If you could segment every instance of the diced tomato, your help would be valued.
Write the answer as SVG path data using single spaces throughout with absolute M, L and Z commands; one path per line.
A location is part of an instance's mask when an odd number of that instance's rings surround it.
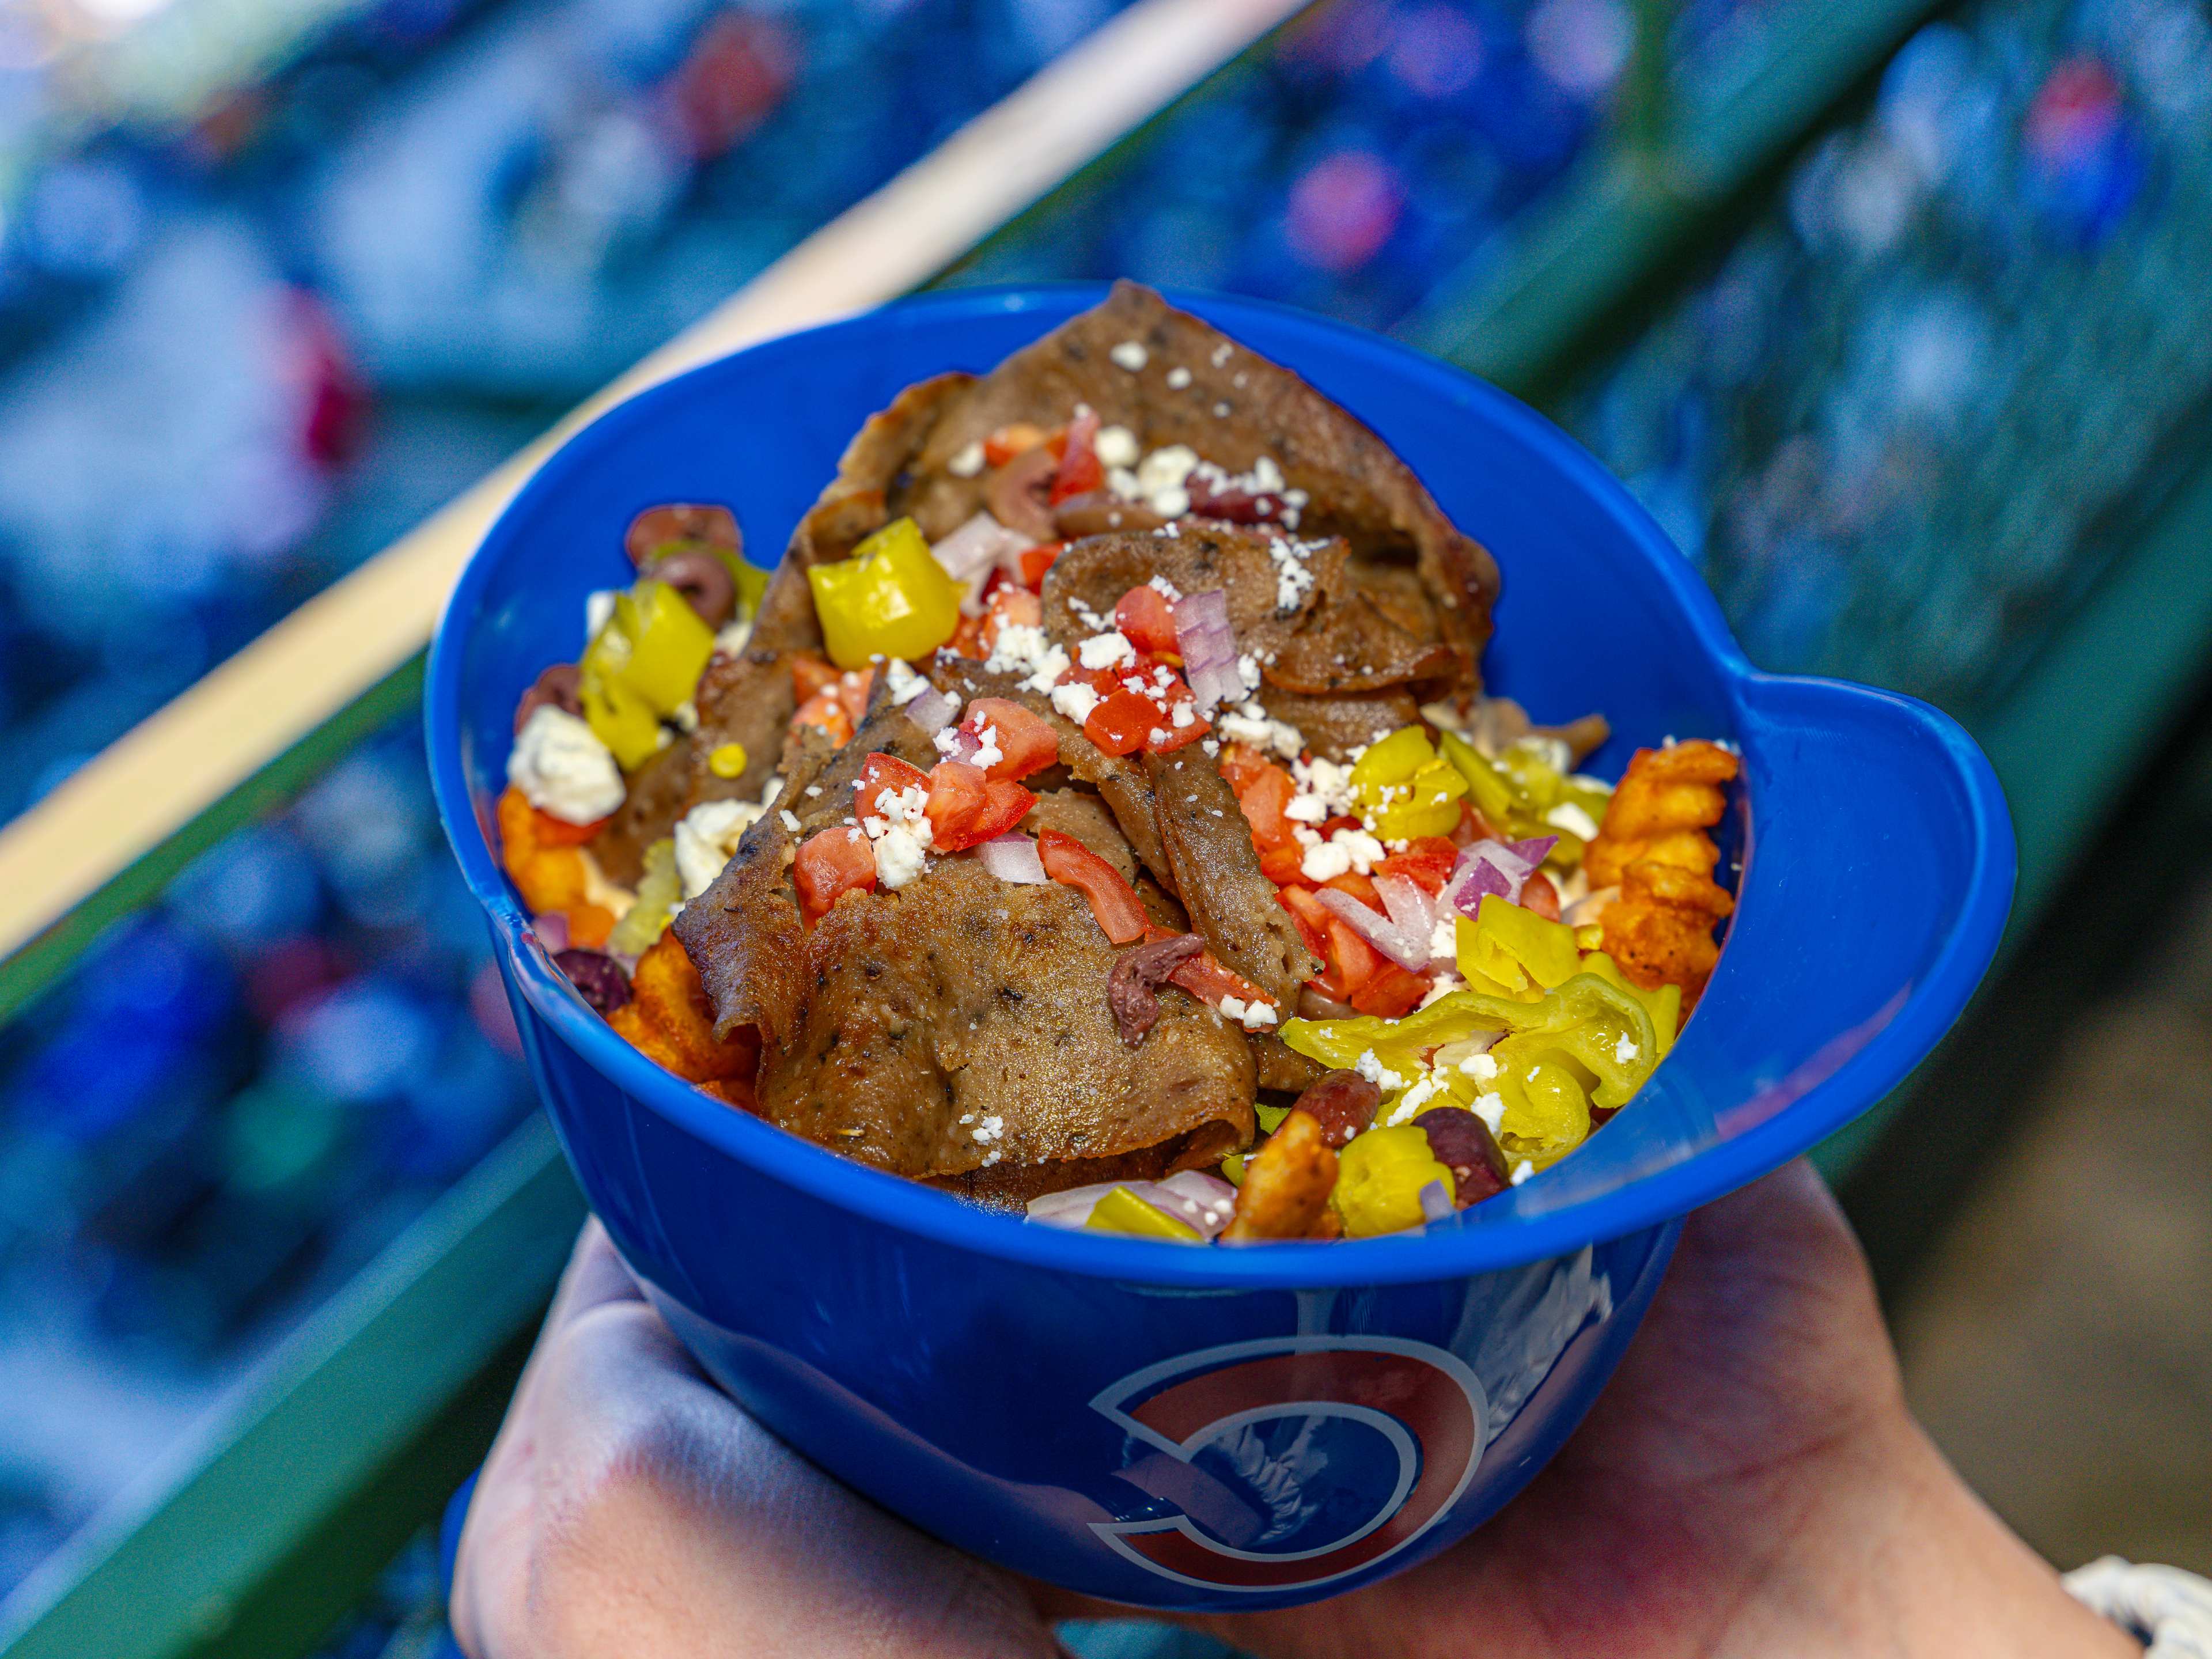
M 1547 920 L 1556 921 L 1559 920 L 1560 908 L 1557 889 L 1544 872 L 1538 871 L 1531 875 L 1525 884 L 1520 902 L 1522 906 Z
M 1347 999 L 1360 1013 L 1388 1018 L 1401 1018 L 1417 1008 L 1429 989 L 1429 980 L 1386 959 L 1378 973 Z
M 810 924 L 821 919 L 845 891 L 873 890 L 878 880 L 872 849 L 864 832 L 841 824 L 816 833 L 797 849 L 792 870 L 804 920 Z
M 1232 781 L 1240 806 L 1251 827 L 1255 845 L 1264 851 L 1286 845 L 1294 845 L 1292 823 L 1284 813 L 1296 793 L 1296 784 L 1289 774 L 1279 768 L 1255 758 L 1255 763 L 1238 768 L 1242 783 Z
M 1279 900 L 1291 916 L 1308 950 L 1317 958 L 1326 959 L 1328 946 L 1328 925 L 1331 919 L 1330 913 L 1315 899 L 1310 889 L 1285 885 L 1279 890 Z
M 1323 971 L 1317 977 L 1323 991 L 1336 1000 L 1357 1004 L 1355 999 L 1385 967 L 1391 965 L 1347 923 L 1320 902 L 1310 890 L 1298 887 L 1283 887 L 1278 896 L 1297 921 L 1309 949 L 1323 960 Z
M 878 803 L 880 796 L 887 791 L 896 796 L 909 788 L 919 789 L 926 797 L 933 786 L 930 776 L 902 759 L 880 752 L 872 752 L 865 758 L 856 793 L 855 815 L 863 819 L 886 816 Z
M 1492 825 L 1470 801 L 1463 799 L 1461 803 L 1460 823 L 1452 832 L 1450 838 L 1455 846 L 1462 848 L 1483 839 L 1505 840 L 1504 835 Z
M 1376 867 L 1377 872 L 1410 879 L 1432 896 L 1440 893 L 1457 860 L 1458 849 L 1449 838 L 1439 836 L 1414 838 L 1404 852 L 1388 856 Z
M 1024 550 L 1018 556 L 1022 580 L 1032 591 L 1040 590 L 1045 576 L 1064 548 L 1064 543 L 1054 542 L 1037 545 Z
M 956 624 L 954 633 L 942 648 L 961 657 L 977 659 L 988 657 L 990 650 L 982 643 L 987 618 L 982 616 L 969 616 L 963 613 Z
M 1251 781 L 1259 775 L 1260 769 L 1271 767 L 1272 763 L 1249 745 L 1237 742 L 1228 742 L 1222 745 L 1218 759 L 1219 770 L 1233 792 L 1240 795 Z
M 1105 474 L 1095 451 L 1095 440 L 1102 424 L 1099 416 L 1086 405 L 1079 405 L 1073 421 L 1067 426 L 1059 468 L 1054 476 L 1049 495 L 1049 503 L 1055 506 L 1073 497 L 1102 489 Z
M 1143 749 L 1152 731 L 1160 726 L 1164 717 L 1151 699 L 1125 689 L 1112 691 L 1094 708 L 1083 724 L 1085 735 L 1103 751 L 1118 757 Z
M 930 787 L 925 811 L 932 825 L 932 848 L 943 853 L 963 850 L 1010 830 L 1036 803 L 1036 795 L 1015 783 L 989 778 L 980 767 L 948 760 L 933 769 L 929 775 Z
M 534 840 L 541 846 L 562 848 L 580 846 L 593 838 L 610 819 L 605 817 L 585 824 L 574 824 L 535 807 L 532 809 Z
M 1371 878 L 1355 872 L 1347 872 L 1324 883 L 1324 886 L 1348 894 L 1364 905 L 1382 914 L 1388 914 Z
M 799 702 L 804 702 L 836 682 L 841 672 L 825 659 L 804 653 L 793 656 L 790 665 L 795 697 Z
M 1056 763 L 1060 758 L 1058 738 L 1050 723 L 1023 706 L 1008 699 L 985 697 L 970 702 L 961 724 L 963 730 L 980 735 L 986 727 L 994 728 L 1001 758 L 987 768 L 990 779 L 1014 781 Z
M 804 725 L 814 726 L 825 732 L 834 744 L 841 747 L 851 739 L 855 726 L 838 696 L 833 683 L 805 699 L 796 710 L 790 724 L 793 728 Z
M 1009 625 L 1042 626 L 1043 617 L 1042 601 L 1036 594 L 1025 587 L 1009 583 L 993 591 L 987 602 L 979 641 L 981 655 L 988 657 L 995 645 L 1001 629 Z
M 1017 422 L 996 429 L 983 441 L 983 457 L 988 466 L 996 468 L 1045 441 L 1047 434 L 1043 429 L 1029 422 Z
M 1115 625 L 1139 651 L 1158 655 L 1177 651 L 1177 640 L 1169 601 L 1158 590 L 1147 583 L 1130 588 L 1117 603 L 1114 614 Z
M 1188 725 L 1176 726 L 1172 716 L 1176 702 L 1184 699 L 1176 699 L 1170 702 L 1169 715 L 1154 728 L 1157 736 L 1148 735 L 1146 746 L 1149 752 L 1168 755 L 1204 738 L 1211 729 L 1211 722 L 1197 714 L 1192 699 L 1192 718 Z
M 1361 819 L 1351 815 L 1337 815 L 1326 819 L 1317 828 L 1317 833 L 1326 841 L 1340 830 L 1360 830 L 1365 828 Z
M 1304 880 L 1303 867 L 1304 848 L 1294 841 L 1285 841 L 1261 853 L 1260 864 L 1262 873 L 1279 887 Z
M 1204 951 L 1182 963 L 1168 975 L 1168 982 L 1175 984 L 1208 1006 L 1218 1007 L 1223 998 L 1233 996 L 1248 1004 L 1256 1000 L 1273 1006 L 1274 1000 L 1266 992 L 1220 963 L 1209 951 Z
M 1037 851 L 1045 872 L 1054 880 L 1084 892 L 1104 934 L 1115 945 L 1127 944 L 1143 937 L 1148 919 L 1134 890 L 1113 866 L 1066 833 L 1046 828 L 1037 835 Z

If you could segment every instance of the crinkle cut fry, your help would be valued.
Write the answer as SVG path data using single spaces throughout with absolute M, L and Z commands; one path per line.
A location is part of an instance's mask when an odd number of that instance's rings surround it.
M 641 957 L 632 980 L 633 1000 L 613 1011 L 609 1022 L 628 1041 L 666 1069 L 695 1084 L 743 1085 L 747 1097 L 758 1056 L 758 1039 L 751 1028 L 743 1028 L 725 1040 L 714 1037 L 714 1018 L 699 976 L 672 929 Z M 709 1090 L 726 1100 L 733 1097 L 725 1088 Z
M 1234 1217 L 1222 1237 L 1231 1242 L 1329 1237 L 1328 1204 L 1336 1180 L 1338 1158 L 1322 1125 L 1310 1114 L 1294 1109 L 1248 1162 Z
M 1734 909 L 1734 900 L 1711 878 L 1719 849 L 1706 831 L 1725 811 L 1724 786 L 1741 771 L 1738 756 L 1714 743 L 1693 741 L 1637 752 L 1614 794 L 1600 833 L 1585 856 L 1593 887 L 1619 885 L 1621 894 L 1600 916 L 1605 946 L 1631 981 L 1650 989 L 1670 982 L 1682 988 L 1686 1009 L 1694 1004 L 1718 958 L 1712 929 Z

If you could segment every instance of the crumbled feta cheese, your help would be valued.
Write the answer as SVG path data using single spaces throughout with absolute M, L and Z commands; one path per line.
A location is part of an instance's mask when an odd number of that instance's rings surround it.
M 1419 1006 L 1425 1008 L 1449 995 L 1466 988 L 1466 982 L 1455 973 L 1448 971 L 1439 971 L 1434 976 Z
M 734 854 L 743 833 L 767 811 L 758 804 L 733 800 L 702 802 L 678 822 L 673 831 L 675 860 L 685 900 L 696 899 L 712 884 Z
M 1070 665 L 1066 650 L 1050 641 L 1040 626 L 1021 623 L 1002 623 L 985 666 L 993 672 L 1021 674 L 1024 688 L 1048 693 Z
M 1110 492 L 1121 501 L 1134 501 L 1141 499 L 1143 494 L 1135 473 L 1126 467 L 1113 467 L 1106 471 L 1106 483 Z
M 1500 1068 L 1495 1057 L 1486 1052 L 1470 1055 L 1460 1062 L 1458 1069 L 1464 1074 L 1480 1081 L 1492 1081 L 1499 1075 Z
M 946 464 L 948 472 L 960 477 L 972 477 L 979 475 L 983 470 L 986 459 L 983 443 L 978 440 L 971 441 L 955 453 Z
M 1216 348 L 1210 358 L 1211 364 L 1217 368 L 1224 366 L 1229 360 L 1233 351 L 1233 345 L 1225 341 Z
M 626 796 L 620 769 L 612 754 L 584 720 L 546 703 L 535 709 L 518 735 L 507 762 L 507 778 L 536 808 L 567 823 L 583 825 L 606 817 L 622 805 Z
M 1187 728 L 1194 724 L 1196 717 L 1194 705 L 1188 700 L 1175 702 L 1170 710 L 1172 726 L 1179 730 Z
M 1406 1086 L 1407 1080 L 1398 1073 L 1384 1066 L 1371 1048 L 1363 1050 L 1356 1060 L 1354 1068 L 1359 1075 L 1386 1092 L 1394 1092 Z
M 919 828 L 902 823 L 886 825 L 881 836 L 872 834 L 872 826 L 883 821 L 872 818 L 866 822 L 871 827 L 878 886 L 890 890 L 902 887 L 920 873 L 927 863 L 927 827 L 926 820 Z
M 1292 760 L 1291 769 L 1300 795 L 1317 799 L 1327 805 L 1322 817 L 1352 813 L 1355 805 L 1351 781 L 1351 767 L 1316 756 L 1310 760 Z
M 891 659 L 887 665 L 885 671 L 889 700 L 892 704 L 904 706 L 929 690 L 931 684 L 926 677 L 917 672 L 903 659 Z
M 1217 418 L 1227 418 L 1232 411 L 1232 405 L 1228 402 L 1224 400 L 1216 402 L 1212 407 L 1212 412 Z
M 1100 634 L 1082 641 L 1078 649 L 1077 660 L 1084 669 L 1093 671 L 1109 669 L 1124 662 L 1134 662 L 1137 654 L 1132 643 L 1118 630 Z
M 1255 459 L 1251 468 L 1251 477 L 1258 493 L 1267 494 L 1280 494 L 1285 487 L 1285 479 L 1278 465 L 1272 457 L 1263 454 Z
M 1184 597 L 1180 588 L 1164 575 L 1157 573 L 1149 578 L 1147 585 L 1158 592 L 1171 604 L 1180 601 Z
M 1450 961 L 1456 955 L 1456 914 L 1448 910 L 1438 915 L 1433 927 L 1431 945 L 1432 960 Z
M 807 798 L 817 798 L 823 793 L 821 786 L 817 785 L 808 785 L 803 792 Z
M 1133 374 L 1144 368 L 1148 360 L 1148 354 L 1145 347 L 1136 340 L 1126 340 L 1116 344 L 1109 349 L 1109 357 L 1116 366 Z
M 1237 665 L 1239 678 L 1248 695 L 1256 692 L 1261 682 L 1261 666 L 1256 653 L 1244 653 L 1238 656 Z
M 1176 519 L 1190 510 L 1191 501 L 1188 490 L 1179 487 L 1170 487 L 1156 491 L 1147 498 L 1147 504 L 1157 513 L 1170 520 Z
M 1524 1159 L 1518 1164 L 1512 1172 L 1510 1178 L 1511 1184 L 1516 1187 L 1526 1182 L 1535 1173 L 1531 1161 Z
M 1089 685 L 1078 681 L 1052 688 L 1049 696 L 1054 708 L 1067 718 L 1079 724 L 1087 719 L 1101 700 L 1098 694 Z
M 726 624 L 714 636 L 713 649 L 714 654 L 735 659 L 743 653 L 749 643 L 753 624 L 751 618 L 738 618 Z
M 1583 807 L 1573 802 L 1560 802 L 1544 815 L 1544 821 L 1553 827 L 1563 830 L 1585 841 L 1595 839 L 1600 832 L 1600 827 Z
M 1217 1012 L 1225 1019 L 1240 1024 L 1249 1031 L 1269 1028 L 1276 1024 L 1276 1017 L 1273 1005 L 1263 999 L 1255 998 L 1249 1003 L 1233 995 L 1224 995 L 1216 1006 Z
M 1310 882 L 1324 883 L 1349 872 L 1352 866 L 1351 854 L 1347 848 L 1333 841 L 1308 848 L 1301 861 L 1301 872 Z
M 1218 757 L 1219 751 L 1219 744 L 1214 738 L 1209 738 L 1202 740 L 1200 745 L 1203 751 L 1209 758 Z
M 1469 1109 L 1486 1124 L 1494 1135 L 1499 1131 L 1505 1109 L 1502 1096 L 1495 1091 L 1479 1093 L 1470 1104 Z
M 1147 496 L 1182 487 L 1200 462 L 1196 452 L 1187 445 L 1172 445 L 1158 449 L 1146 455 L 1135 471 L 1140 490 Z
M 800 820 L 788 809 L 780 811 L 780 819 L 786 830 L 795 834 L 801 829 Z
M 1002 1160 L 1003 1153 L 1000 1149 L 994 1148 L 987 1153 L 982 1161 L 982 1166 L 987 1168 L 994 1166 Z
M 1251 700 L 1237 711 L 1222 711 L 1215 722 L 1223 737 L 1264 750 L 1272 750 L 1288 759 L 1295 759 L 1305 747 L 1304 737 L 1294 726 L 1271 718 L 1260 702 Z
M 970 763 L 987 771 L 1005 758 L 998 740 L 998 729 L 995 724 L 985 726 L 978 734 L 979 748 L 970 760 Z
M 1113 468 L 1132 468 L 1138 463 L 1141 452 L 1137 439 L 1128 428 L 1117 424 L 1103 427 L 1094 439 L 1094 453 L 1102 465 Z
M 986 1115 L 972 1131 L 972 1138 L 979 1144 L 985 1144 L 1004 1138 L 1004 1118 L 998 1115 Z M 969 1120 L 963 1116 L 962 1122 L 966 1122 Z
M 1268 544 L 1270 556 L 1276 565 L 1278 612 L 1295 611 L 1314 586 L 1315 578 L 1308 562 L 1312 552 L 1321 544 L 1284 538 L 1271 538 Z
M 1617 1042 L 1614 1057 L 1618 1062 L 1625 1065 L 1634 1061 L 1640 1054 L 1639 1045 L 1624 1035 Z
M 1295 821 L 1317 826 L 1334 815 L 1328 802 L 1314 793 L 1297 793 L 1282 809 L 1283 816 Z
M 1166 382 L 1170 389 L 1181 390 L 1189 386 L 1192 378 L 1189 368 L 1181 366 L 1176 366 L 1170 370 L 1166 377 Z
M 596 590 L 586 595 L 586 641 L 595 639 L 611 618 L 622 589 Z

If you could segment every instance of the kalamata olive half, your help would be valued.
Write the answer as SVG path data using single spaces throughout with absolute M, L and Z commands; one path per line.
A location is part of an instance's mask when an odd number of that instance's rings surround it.
M 634 519 L 625 535 L 625 548 L 633 564 L 641 569 L 659 557 L 686 550 L 720 551 L 734 556 L 742 552 L 742 536 L 736 518 L 727 507 L 718 505 L 674 503 L 647 509 Z
M 580 673 L 576 664 L 556 664 L 544 669 L 519 702 L 514 714 L 514 730 L 519 733 L 538 707 L 551 706 L 572 715 L 581 717 Z
M 719 556 L 711 552 L 692 550 L 675 553 L 651 562 L 641 572 L 643 576 L 667 583 L 682 593 L 709 628 L 720 630 L 735 614 L 737 595 L 734 578 Z
M 1059 539 L 1072 541 L 1090 536 L 1118 532 L 1149 532 L 1163 526 L 1168 520 L 1145 503 L 1123 501 L 1107 491 L 1093 491 L 1071 497 L 1052 509 L 1053 520 Z
M 1051 483 L 1060 463 L 1042 444 L 1012 458 L 991 475 L 985 487 L 985 503 L 993 516 L 1001 524 L 1042 544 L 1059 538 L 1048 503 Z
M 619 963 L 601 951 L 574 947 L 556 954 L 554 963 L 577 988 L 586 1002 L 604 1017 L 631 1000 L 631 987 Z
M 1456 1206 L 1462 1208 L 1497 1194 L 1509 1185 L 1504 1153 L 1484 1120 L 1463 1108 L 1444 1107 L 1421 1113 L 1413 1122 L 1425 1133 L 1432 1156 L 1453 1172 Z
M 1341 1148 L 1371 1125 L 1382 1097 L 1378 1085 L 1353 1070 L 1338 1069 L 1324 1074 L 1299 1095 L 1293 1109 L 1305 1112 L 1321 1125 L 1325 1143 L 1334 1148 Z

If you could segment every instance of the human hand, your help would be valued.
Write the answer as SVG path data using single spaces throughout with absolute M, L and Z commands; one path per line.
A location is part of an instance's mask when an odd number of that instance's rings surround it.
M 1412 1659 L 1480 1651 L 1488 1659 L 1894 1654 L 2122 1658 L 2141 1648 L 2065 1596 L 2055 1577 L 1960 1484 L 1905 1410 L 1893 1352 L 1857 1245 L 1816 1175 L 1798 1164 L 1694 1215 L 1644 1328 L 1589 1419 L 1528 1490 L 1482 1529 L 1422 1567 L 1331 1601 L 1281 1612 L 1190 1620 L 1265 1659 Z M 453 1602 L 455 1630 L 473 1659 L 593 1659 L 601 1655 L 1051 1655 L 1046 1618 L 1117 1614 L 967 1559 L 887 1516 L 783 1449 L 700 1376 L 640 1295 L 595 1224 L 587 1228 L 479 1485 L 463 1538 Z
M 1041 1616 L 1013 1578 L 927 1539 L 854 1494 L 783 1447 L 702 1376 L 648 1304 L 595 1219 L 586 1225 L 474 1493 L 459 1545 L 451 1607 L 453 1631 L 470 1659 L 852 1659 L 871 1655 L 971 1659 L 1045 1659 L 1059 1650 Z

